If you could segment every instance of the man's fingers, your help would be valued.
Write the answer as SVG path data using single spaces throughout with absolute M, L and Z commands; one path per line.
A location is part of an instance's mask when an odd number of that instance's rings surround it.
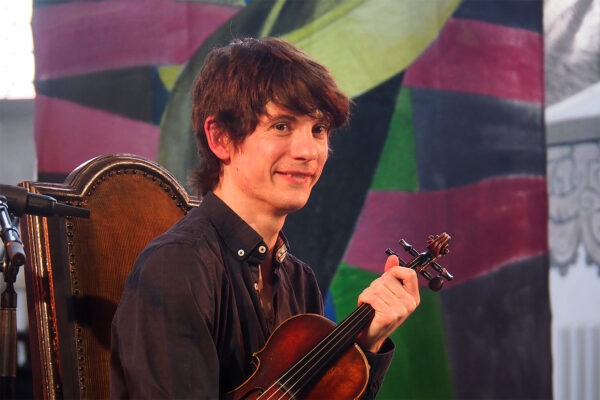
M 386 272 L 391 268 L 400 265 L 398 257 L 394 255 L 390 255 L 387 259 L 385 265 L 384 271 Z
M 365 303 L 370 304 L 376 312 L 374 318 L 359 339 L 362 347 L 374 352 L 379 350 L 384 340 L 413 312 L 420 302 L 417 274 L 414 270 L 398 266 L 398 259 L 394 256 L 390 256 L 386 262 L 386 272 L 381 276 L 372 282 L 370 286 L 362 292 L 358 299 L 359 305 Z
M 371 284 L 359 297 L 359 305 L 364 302 L 368 303 L 372 303 L 372 297 L 376 296 L 389 305 L 391 305 L 398 301 L 408 301 L 411 297 L 418 305 L 420 301 L 418 285 L 416 274 L 413 270 L 402 267 L 396 266 L 396 268 L 392 269 L 371 283 Z
M 400 265 L 398 257 L 394 255 L 390 255 L 387 259 L 385 265 L 385 272 L 389 271 L 396 279 L 400 281 L 407 291 L 412 295 L 419 295 L 418 286 L 418 282 L 417 275 L 415 271 L 411 269 L 403 267 L 398 268 L 394 268 Z
M 418 304 L 419 298 L 419 290 L 418 279 L 417 275 L 415 271 L 411 269 L 403 267 L 398 267 L 389 270 L 390 274 L 396 279 L 402 282 L 404 289 L 416 299 Z

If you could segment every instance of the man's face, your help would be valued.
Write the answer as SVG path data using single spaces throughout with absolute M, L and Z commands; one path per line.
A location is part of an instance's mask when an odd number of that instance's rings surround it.
M 232 152 L 221 182 L 234 190 L 236 204 L 241 205 L 247 210 L 258 214 L 269 213 L 277 216 L 286 215 L 301 208 L 306 204 L 312 188 L 320 176 L 328 154 L 328 127 L 324 118 L 316 118 L 302 114 L 297 114 L 270 101 L 266 107 L 266 113 L 260 117 L 256 129 Z

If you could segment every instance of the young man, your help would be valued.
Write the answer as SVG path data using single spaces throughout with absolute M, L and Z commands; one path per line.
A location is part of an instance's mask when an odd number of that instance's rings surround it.
M 209 53 L 194 88 L 193 120 L 201 161 L 195 177 L 203 203 L 148 246 L 139 257 L 127 283 L 113 322 L 111 373 L 111 395 L 115 398 L 217 398 L 241 385 L 255 369 L 252 354 L 261 349 L 275 328 L 291 316 L 303 313 L 324 313 L 321 297 L 312 269 L 287 252 L 288 244 L 281 231 L 287 215 L 305 205 L 327 159 L 329 134 L 348 120 L 350 101 L 338 88 L 327 70 L 291 45 L 277 38 L 236 40 Z M 375 318 L 357 339 L 370 364 L 370 378 L 363 397 L 374 398 L 393 355 L 393 345 L 388 337 L 414 310 L 420 301 L 416 272 L 398 266 L 395 256 L 386 261 L 385 273 L 360 295 L 358 302 L 370 304 L 375 310 Z

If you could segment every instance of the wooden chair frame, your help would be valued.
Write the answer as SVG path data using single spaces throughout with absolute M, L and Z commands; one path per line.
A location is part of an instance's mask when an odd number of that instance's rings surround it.
M 110 356 L 110 322 L 125 281 L 138 254 L 152 238 L 163 232 L 178 219 L 200 203 L 194 198 L 190 198 L 174 177 L 158 164 L 134 155 L 118 154 L 97 157 L 81 165 L 67 177 L 64 184 L 29 182 L 21 183 L 28 191 L 52 196 L 60 202 L 91 209 L 91 219 L 27 216 L 21 221 L 22 237 L 27 255 L 25 273 L 29 319 L 30 347 L 35 397 L 47 399 L 66 398 L 108 398 L 108 360 Z

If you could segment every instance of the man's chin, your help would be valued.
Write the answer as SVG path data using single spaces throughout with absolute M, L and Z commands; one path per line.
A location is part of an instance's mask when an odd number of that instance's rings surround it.
M 303 208 L 306 204 L 308 200 L 308 197 L 296 197 L 284 202 L 281 206 L 280 209 L 284 214 L 289 214 L 299 210 Z

